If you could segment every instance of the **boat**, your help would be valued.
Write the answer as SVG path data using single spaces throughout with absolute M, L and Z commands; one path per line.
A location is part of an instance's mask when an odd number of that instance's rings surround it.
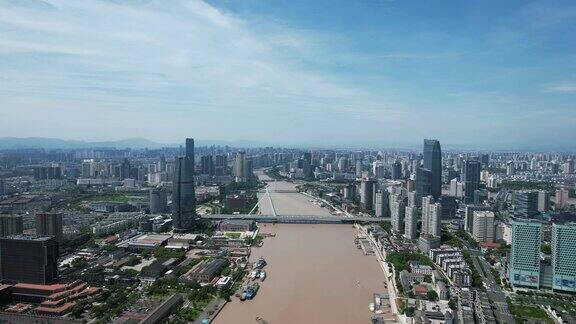
M 254 280 L 255 279 L 257 278 L 259 271 L 257 270 L 253 270 L 250 274 L 250 278 Z
M 370 303 L 369 306 L 370 311 L 374 312 L 375 308 L 374 303 Z
M 264 268 L 267 264 L 263 257 L 260 257 L 255 266 L 255 268 L 260 269 Z
M 254 283 L 253 285 L 249 287 L 246 291 L 246 299 L 250 300 L 254 298 L 258 291 L 260 286 L 259 285 L 258 283 Z
M 240 296 L 240 300 L 242 301 L 246 300 L 247 296 L 247 291 L 244 291 Z
M 262 281 L 264 281 L 266 277 L 266 273 L 263 269 L 262 271 L 261 269 L 259 277 L 261 280 Z

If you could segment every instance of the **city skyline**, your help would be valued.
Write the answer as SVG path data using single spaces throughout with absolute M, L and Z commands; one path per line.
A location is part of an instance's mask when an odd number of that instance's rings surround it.
M 114 2 L 102 1 L 72 2 L 52 0 L 43 2 L 0 1 L 0 28 L 4 36 L 0 44 L 0 102 L 0 137 L 44 137 L 98 141 L 140 137 L 164 143 L 175 143 L 193 130 L 199 140 L 232 138 L 280 145 L 351 146 L 368 142 L 388 146 L 418 144 L 421 138 L 438 138 L 441 142 L 496 148 L 573 149 L 576 114 L 572 104 L 576 93 L 575 71 L 571 64 L 575 51 L 569 35 L 575 30 L 576 7 L 571 2 L 489 2 L 440 6 L 394 2 L 314 3 L 269 4 L 258 2 L 231 3 L 222 1 L 198 2 L 176 1 Z

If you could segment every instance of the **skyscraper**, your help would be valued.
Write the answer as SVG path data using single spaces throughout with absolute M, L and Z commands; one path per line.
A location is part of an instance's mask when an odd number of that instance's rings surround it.
M 523 190 L 519 191 L 514 191 L 514 210 L 513 210 L 515 218 L 534 218 L 538 213 L 538 197 L 539 193 L 535 190 Z
M 422 199 L 422 234 L 426 234 L 439 237 L 441 233 L 441 223 L 442 207 L 440 203 L 435 203 L 433 196 L 427 196 Z
M 474 192 L 479 189 L 481 165 L 479 161 L 475 159 L 469 159 L 464 161 L 462 167 L 461 179 L 463 183 L 464 187 L 464 202 L 468 203 L 472 202 L 474 197 Z
M 419 166 L 416 170 L 415 180 L 416 184 L 416 189 L 417 199 L 420 201 L 424 197 L 431 195 L 432 177 L 432 172 L 428 169 Z
M 36 230 L 36 234 L 40 236 L 55 236 L 58 244 L 63 244 L 63 232 L 62 213 L 37 213 L 35 219 Z
M 366 210 L 373 210 L 373 194 L 375 186 L 375 181 L 373 180 L 367 179 L 363 179 L 361 182 L 360 195 L 360 199 L 361 207 Z
M 402 176 L 402 167 L 401 163 L 397 160 L 392 164 L 391 169 L 391 176 L 393 180 L 397 180 L 401 178 Z
M 572 223 L 568 224 L 552 224 L 552 257 L 553 279 L 553 289 L 572 292 L 576 292 L 576 260 L 573 255 L 576 255 L 576 228 L 576 223 Z
M 389 198 L 389 194 L 387 190 L 383 190 L 381 191 L 376 193 L 375 200 L 375 213 L 376 217 L 386 217 L 384 218 L 390 217 Z
M 197 218 L 196 211 L 194 175 L 194 140 L 191 138 L 186 138 L 186 155 L 183 157 L 178 157 L 175 162 L 175 166 L 173 183 L 172 206 L 173 211 L 172 213 L 173 227 L 175 232 L 184 232 L 192 230 L 195 227 Z
M 405 206 L 404 202 L 400 195 L 394 195 L 391 204 L 391 221 L 392 231 L 400 233 L 404 232 L 404 226 Z
M 246 182 L 248 177 L 247 171 L 248 167 L 247 168 L 246 153 L 243 151 L 241 151 L 237 153 L 234 166 L 235 181 L 238 182 Z
M 0 273 L 1 279 L 6 281 L 39 284 L 49 284 L 57 280 L 58 274 L 58 261 L 59 253 L 58 244 L 55 237 L 50 236 L 18 235 L 9 236 L 0 239 Z
M 438 140 L 424 139 L 423 156 L 424 154 L 423 164 L 424 168 L 430 170 L 431 174 L 431 186 L 430 193 L 436 200 L 441 196 L 442 176 L 441 148 Z
M 509 263 L 509 277 L 510 283 L 514 286 L 524 286 L 538 289 L 540 280 L 540 260 L 541 238 L 542 234 L 540 222 L 522 221 L 516 220 L 512 222 L 512 244 Z
M 404 238 L 412 240 L 416 238 L 417 223 L 416 216 L 416 208 L 414 207 L 406 207 L 405 210 L 405 217 Z

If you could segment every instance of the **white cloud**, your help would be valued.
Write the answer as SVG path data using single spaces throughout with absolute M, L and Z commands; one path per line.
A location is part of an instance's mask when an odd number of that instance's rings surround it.
M 565 81 L 563 82 L 555 83 L 546 85 L 544 88 L 546 92 L 555 93 L 576 93 L 576 82 L 569 81 Z

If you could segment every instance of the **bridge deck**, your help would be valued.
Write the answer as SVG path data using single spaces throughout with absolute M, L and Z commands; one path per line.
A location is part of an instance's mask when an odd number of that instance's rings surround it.
M 347 224 L 360 222 L 361 223 L 374 223 L 386 220 L 386 218 L 366 217 L 339 217 L 300 215 L 258 215 L 238 214 L 234 215 L 226 214 L 214 214 L 212 215 L 203 215 L 202 218 L 207 219 L 212 219 L 216 220 L 221 219 L 239 219 L 252 220 L 265 223 L 287 223 L 310 224 Z

